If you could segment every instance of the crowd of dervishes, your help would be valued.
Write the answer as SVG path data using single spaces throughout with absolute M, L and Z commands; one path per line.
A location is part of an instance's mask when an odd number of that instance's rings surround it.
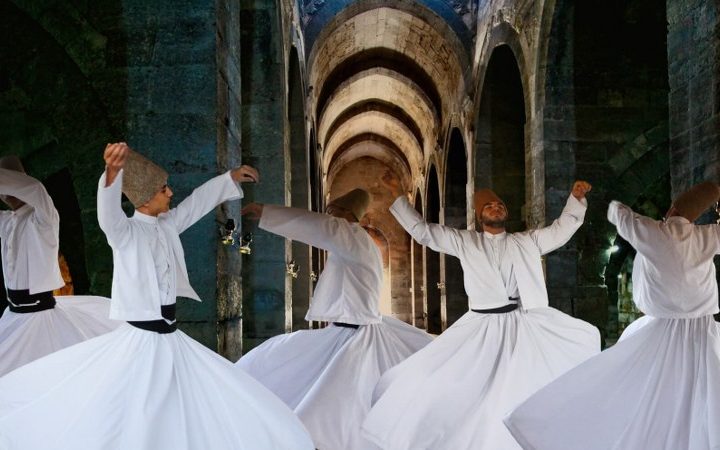
M 105 169 L 97 184 L 97 219 L 113 255 L 112 297 L 52 295 L 65 284 L 58 265 L 59 216 L 42 183 L 26 173 L 18 156 L 0 157 L 0 199 L 8 208 L 0 212 L 2 267 L 9 306 L 0 318 L 0 450 L 162 449 L 479 450 L 715 450 L 720 449 L 720 328 L 712 317 L 719 312 L 714 256 L 720 253 L 720 225 L 696 225 L 697 219 L 720 200 L 720 187 L 714 182 L 700 183 L 676 198 L 662 221 L 640 215 L 619 201 L 610 202 L 606 218 L 637 251 L 633 271 L 633 301 L 645 315 L 626 330 L 617 344 L 601 353 L 598 329 L 550 307 L 541 258 L 567 243 L 583 224 L 591 185 L 583 180 L 574 182 L 561 215 L 546 227 L 514 233 L 505 232 L 508 210 L 504 201 L 488 188 L 475 191 L 474 208 L 481 231 L 458 229 L 428 222 L 411 206 L 399 180 L 388 171 L 378 181 L 395 199 L 389 210 L 414 241 L 460 260 L 469 310 L 437 338 L 378 311 L 384 270 L 374 231 L 361 223 L 372 197 L 360 188 L 333 198 L 322 213 L 278 205 L 245 204 L 241 212 L 265 231 L 326 250 L 327 258 L 305 319 L 327 323 L 326 327 L 274 336 L 233 364 L 177 329 L 175 306 L 177 296 L 201 301 L 189 281 L 180 234 L 221 204 L 243 198 L 242 183 L 260 183 L 259 171 L 245 164 L 208 180 L 171 209 L 172 193 L 165 170 L 122 142 L 107 145 L 103 154 Z M 131 218 L 120 207 L 124 196 L 135 206 Z

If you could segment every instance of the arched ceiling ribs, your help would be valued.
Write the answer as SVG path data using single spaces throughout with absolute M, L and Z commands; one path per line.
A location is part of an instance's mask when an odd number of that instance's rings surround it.
M 369 157 L 380 161 L 400 177 L 404 185 L 411 185 L 411 181 L 412 173 L 403 152 L 391 141 L 381 136 L 368 133 L 357 137 L 347 142 L 336 152 L 330 165 L 330 170 L 327 177 L 327 185 L 332 186 L 336 175 L 347 166 L 360 158 Z
M 364 133 L 355 136 L 342 143 L 335 152 L 329 164 L 332 167 L 342 155 L 350 149 L 358 146 L 358 144 L 367 143 L 374 144 L 387 150 L 401 161 L 408 173 L 411 173 L 411 169 L 410 164 L 404 152 L 391 140 L 381 135 L 373 133 Z
M 455 52 L 469 58 L 472 48 L 474 30 L 470 30 L 453 10 L 456 6 L 447 1 L 424 1 L 417 2 L 396 2 L 392 8 L 417 16 L 434 28 L 443 31 Z M 305 41 L 309 48 L 313 48 L 316 42 L 321 41 L 340 24 L 359 14 L 388 5 L 385 0 L 342 0 L 330 2 L 324 2 L 314 14 L 303 7 L 303 17 Z
M 356 104 L 373 101 L 394 105 L 402 110 L 402 114 L 410 117 L 423 137 L 424 152 L 428 155 L 434 150 L 437 140 L 437 135 L 440 125 L 438 115 L 431 102 L 422 89 L 409 79 L 398 73 L 382 68 L 374 68 L 359 73 L 342 83 L 330 98 L 324 111 L 318 122 L 318 130 L 320 141 L 324 142 L 329 128 L 335 123 L 337 118 L 347 110 L 353 108 Z
M 334 134 L 342 125 L 356 116 L 360 115 L 367 112 L 376 112 L 393 117 L 404 124 L 410 131 L 418 142 L 420 148 L 423 148 L 424 139 L 419 127 L 415 120 L 400 107 L 388 102 L 377 99 L 369 99 L 364 101 L 357 103 L 342 112 L 330 125 L 325 135 L 325 141 L 323 147 L 326 148 L 328 143 Z
M 328 172 L 330 162 L 336 150 L 346 141 L 359 134 L 370 133 L 381 135 L 396 143 L 405 155 L 415 176 L 425 157 L 419 143 L 410 131 L 402 122 L 391 116 L 374 111 L 357 114 L 343 123 L 333 135 L 324 151 L 324 172 Z
M 409 79 L 421 89 L 430 101 L 434 109 L 438 114 L 440 122 L 442 121 L 442 102 L 440 94 L 433 79 L 415 60 L 396 50 L 378 47 L 356 53 L 346 59 L 336 66 L 324 80 L 317 101 L 315 109 L 318 113 L 316 117 L 321 117 L 331 96 L 343 82 L 361 72 L 376 68 L 382 68 L 401 74 Z

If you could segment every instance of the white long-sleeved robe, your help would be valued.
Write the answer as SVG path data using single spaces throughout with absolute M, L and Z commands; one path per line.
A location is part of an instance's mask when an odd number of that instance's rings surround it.
M 306 315 L 306 320 L 338 322 L 362 325 L 381 322 L 378 302 L 383 277 L 381 257 L 379 250 L 367 233 L 359 224 L 329 216 L 299 209 L 265 205 L 259 227 L 273 233 L 329 251 L 322 275 L 318 280 L 314 291 L 313 300 Z
M 16 290 L 28 289 L 33 294 L 55 290 L 65 285 L 58 264 L 59 242 L 59 216 L 48 193 L 39 181 L 23 173 L 0 168 L 0 195 L 13 196 L 23 201 L 25 205 L 15 211 L 0 211 L 0 238 L 2 245 L 3 272 L 6 288 Z
M 410 204 L 405 197 L 399 197 L 393 204 L 390 210 L 398 221 L 416 241 L 434 250 L 459 258 L 464 272 L 464 284 L 468 299 L 470 309 L 487 309 L 499 307 L 507 304 L 509 295 L 508 290 L 496 265 L 493 261 L 485 233 L 468 230 L 460 230 L 440 225 L 425 222 L 419 214 Z M 549 306 L 545 283 L 541 257 L 567 243 L 583 222 L 587 203 L 585 199 L 581 201 L 571 195 L 560 217 L 549 226 L 542 228 L 519 233 L 508 233 L 506 239 L 505 257 L 512 261 L 513 270 L 523 309 Z
M 229 172 L 214 178 L 197 188 L 175 208 L 155 218 L 140 214 L 128 219 L 121 207 L 122 182 L 123 174 L 122 169 L 112 184 L 106 187 L 105 173 L 100 179 L 98 187 L 98 219 L 112 249 L 114 264 L 110 318 L 129 321 L 161 320 L 161 299 L 166 298 L 173 302 L 177 295 L 200 301 L 199 297 L 190 285 L 184 258 L 184 252 L 179 235 L 220 203 L 242 197 L 242 190 L 232 179 Z M 153 249 L 158 239 L 165 242 L 171 254 L 170 291 L 161 295 Z

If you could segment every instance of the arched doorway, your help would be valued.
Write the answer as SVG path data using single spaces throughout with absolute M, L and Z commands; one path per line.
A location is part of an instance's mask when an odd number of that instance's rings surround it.
M 443 330 L 441 301 L 442 293 L 440 282 L 440 254 L 424 246 L 425 266 L 425 278 L 426 282 L 425 293 L 426 302 L 425 309 L 427 324 L 426 330 L 430 333 L 435 334 L 440 334 Z M 429 171 L 427 193 L 426 220 L 430 223 L 438 223 L 440 216 L 440 202 L 439 179 L 435 166 L 431 166 Z
M 422 329 L 426 329 L 426 322 L 425 313 L 423 305 L 424 293 L 423 260 L 423 247 L 415 240 L 411 238 L 412 287 L 413 295 L 413 325 Z M 418 189 L 415 195 L 414 209 L 421 215 L 423 214 L 422 205 L 422 198 L 421 191 Z
M 445 226 L 460 229 L 467 229 L 467 197 L 466 193 L 467 181 L 467 161 L 464 140 L 459 130 L 455 127 L 451 134 L 446 165 L 445 178 L 445 206 L 444 210 L 445 216 Z M 445 285 L 447 326 L 451 325 L 468 310 L 467 295 L 464 288 L 462 267 L 458 258 L 445 254 Z
M 517 62 L 511 48 L 505 44 L 495 48 L 489 60 L 482 89 L 476 131 L 476 156 L 475 179 L 477 188 L 490 187 L 503 199 L 507 206 L 509 215 L 507 225 L 508 232 L 525 230 L 525 209 L 526 197 L 525 174 L 525 110 L 523 89 Z

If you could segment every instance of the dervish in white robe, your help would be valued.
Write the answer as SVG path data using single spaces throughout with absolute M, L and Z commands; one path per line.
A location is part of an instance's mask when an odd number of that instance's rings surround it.
M 720 196 L 720 189 L 713 183 L 704 183 L 678 198 L 673 207 L 685 212 L 669 215 L 665 222 L 643 216 L 614 200 L 608 208 L 608 220 L 616 226 L 618 233 L 636 249 L 633 272 L 633 297 L 638 308 L 646 314 L 638 324 L 634 322 L 617 344 L 572 370 L 535 394 L 508 416 L 506 424 L 524 449 L 641 450 L 712 450 L 720 448 L 720 330 L 712 315 L 718 313 L 718 288 L 713 258 L 720 253 L 720 227 L 716 225 L 696 225 L 692 222 Z M 685 205 L 694 204 L 710 198 L 702 207 L 688 209 Z
M 129 219 L 120 207 L 124 177 L 133 177 L 122 168 L 130 149 L 124 144 L 111 144 L 104 154 L 108 166 L 98 185 L 98 219 L 113 251 L 112 316 L 128 322 L 112 332 L 71 347 L 29 364 L 0 379 L 0 448 L 11 449 L 195 450 L 200 449 L 313 449 L 312 441 L 301 423 L 281 401 L 254 379 L 236 371 L 231 363 L 175 328 L 174 308 L 177 295 L 200 300 L 189 283 L 179 235 L 222 202 L 242 198 L 242 191 L 228 172 L 204 183 L 175 208 L 155 216 L 136 211 Z M 168 206 L 171 192 L 166 185 L 150 201 L 165 193 Z M 109 185 L 105 179 L 111 166 L 117 174 Z
M 0 318 L 0 377 L 21 366 L 49 354 L 82 341 L 108 332 L 118 327 L 122 323 L 108 318 L 110 303 L 108 298 L 93 296 L 53 296 L 53 290 L 62 288 L 65 284 L 59 268 L 59 216 L 50 197 L 42 184 L 22 171 L 21 165 L 16 157 L 5 157 L 3 161 L 12 161 L 15 170 L 0 167 L 0 197 L 13 197 L 21 202 L 16 209 L 9 211 L 0 211 L 0 241 L 2 245 L 2 268 L 9 305 Z
M 540 257 L 565 244 L 582 224 L 587 201 L 571 195 L 560 217 L 548 227 L 519 233 L 492 233 L 457 229 L 425 222 L 404 196 L 399 196 L 391 207 L 391 212 L 410 235 L 421 244 L 459 259 L 464 272 L 464 283 L 470 310 L 431 343 L 383 376 L 375 391 L 375 402 L 363 425 L 364 435 L 383 449 L 392 450 L 412 449 L 495 450 L 520 448 L 502 424 L 503 417 L 528 396 L 563 373 L 600 351 L 600 337 L 597 328 L 548 306 L 548 300 Z M 489 201 L 478 200 L 489 195 L 498 208 L 505 205 L 491 190 L 477 192 L 475 202 L 478 215 Z
M 276 394 L 295 411 L 311 434 L 316 448 L 323 450 L 351 450 L 376 448 L 360 436 L 360 426 L 371 405 L 373 389 L 382 374 L 430 342 L 432 336 L 399 320 L 379 314 L 379 301 L 383 278 L 383 269 L 380 251 L 368 233 L 356 221 L 350 222 L 344 218 L 292 208 L 264 205 L 259 226 L 265 230 L 328 251 L 328 257 L 317 283 L 306 320 L 330 322 L 326 329 L 302 330 L 272 338 L 242 357 L 236 367 L 248 372 Z M 344 203 L 344 199 L 369 194 L 356 190 L 330 203 L 329 207 Z M 363 211 L 352 216 L 362 218 Z

